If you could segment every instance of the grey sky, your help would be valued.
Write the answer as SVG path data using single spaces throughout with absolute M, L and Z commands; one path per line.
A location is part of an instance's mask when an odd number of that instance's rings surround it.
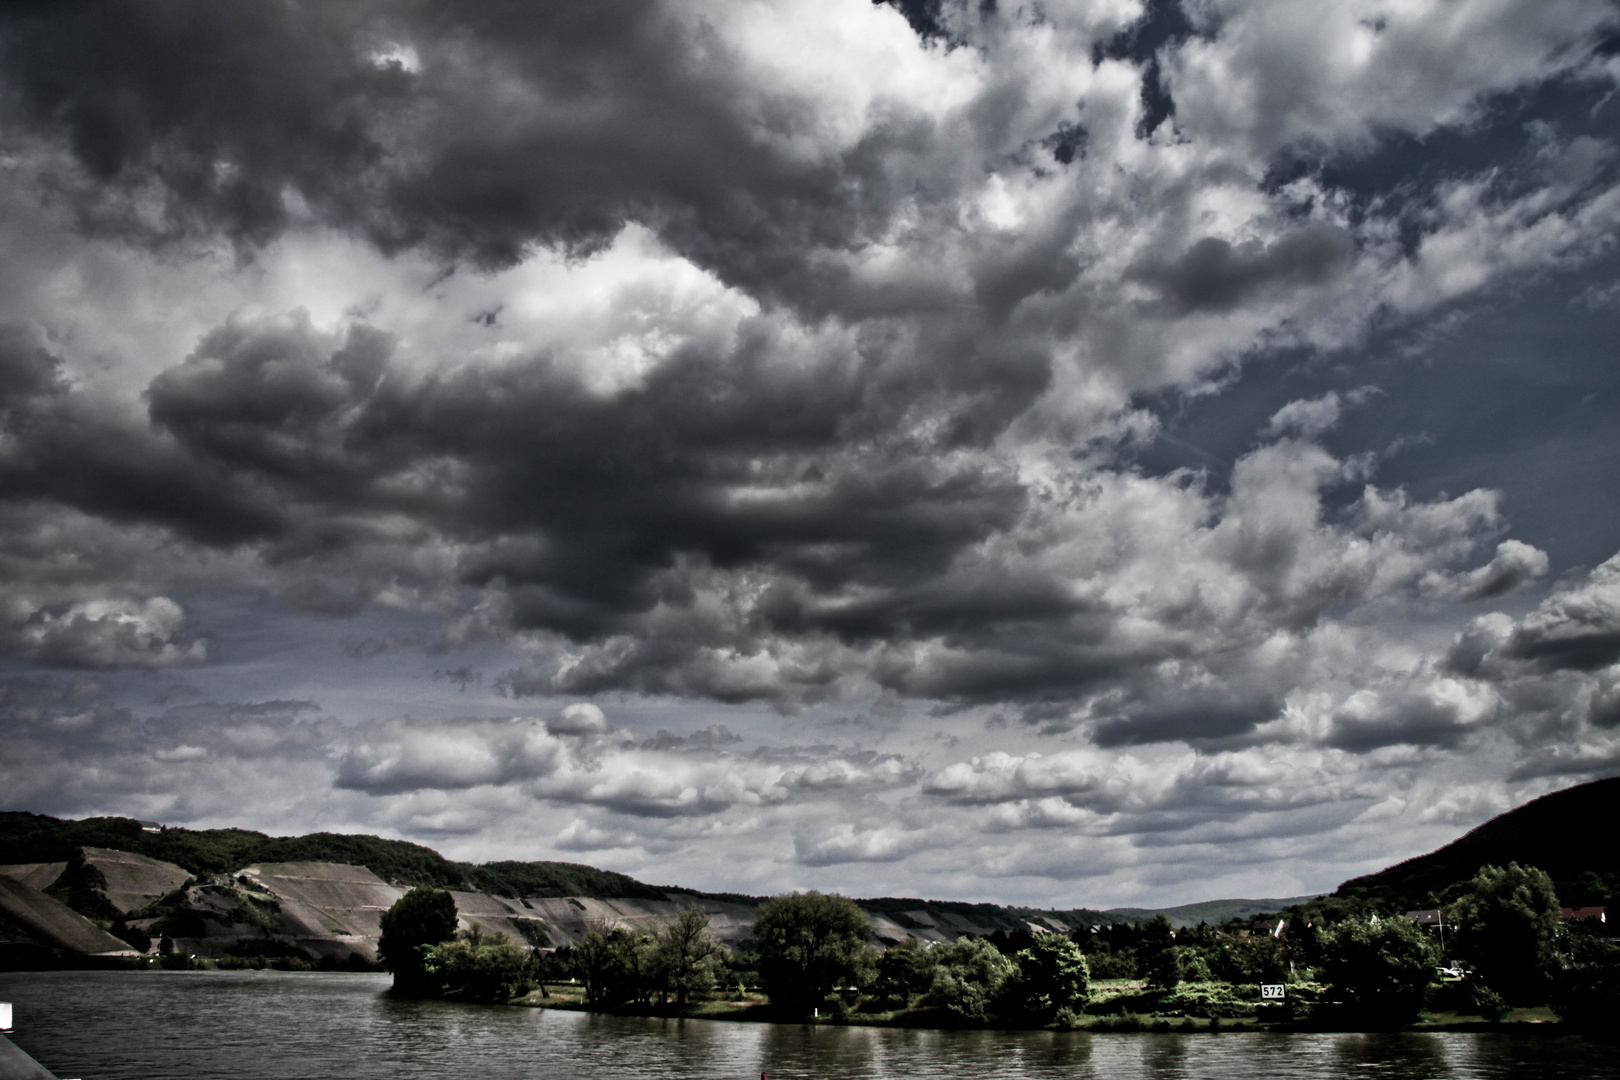
M 1306 893 L 1423 850 L 1536 794 L 1620 770 L 1620 416 L 1616 8 L 1596 0 L 1311 3 L 1307 0 L 871 3 L 867 0 L 617 0 L 587 5 L 375 0 L 309 5 L 128 2 L 12 8 L 0 18 L 0 242 L 0 789 L 7 807 L 60 814 L 125 813 L 181 824 L 380 831 L 474 858 L 573 858 L 659 881 L 761 893 L 802 886 L 1072 906 Z

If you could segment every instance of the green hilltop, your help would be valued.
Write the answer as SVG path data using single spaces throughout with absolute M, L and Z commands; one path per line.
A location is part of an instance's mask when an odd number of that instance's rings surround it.
M 23 812 L 0 812 L 0 864 L 69 861 L 84 847 L 112 848 L 167 861 L 195 874 L 227 874 L 254 863 L 316 861 L 365 866 L 384 879 L 399 886 L 423 885 L 509 897 L 584 897 L 662 899 L 668 891 L 617 873 L 574 863 L 501 861 L 482 864 L 453 861 L 422 845 L 372 836 L 319 833 L 296 837 L 272 837 L 256 831 L 237 829 L 192 830 L 177 826 L 148 832 L 134 819 L 111 817 L 65 820 Z
M 1452 900 L 1483 864 L 1539 866 L 1551 876 L 1562 903 L 1571 906 L 1605 904 L 1620 896 L 1620 846 L 1613 843 L 1610 829 L 1620 806 L 1620 777 L 1591 782 L 1550 794 L 1489 821 L 1442 848 L 1375 873 L 1346 881 L 1331 896 L 1270 899 L 1228 899 L 1164 908 L 1077 909 L 1045 911 L 1017 906 L 887 897 L 860 900 L 861 907 L 911 927 L 916 916 L 954 916 L 980 926 L 1012 930 L 1049 915 L 1070 926 L 1144 922 L 1160 912 L 1176 926 L 1215 924 L 1303 907 L 1351 904 L 1393 910 L 1430 907 Z M 86 847 L 111 848 L 163 860 L 198 875 L 228 874 L 255 863 L 318 861 L 364 866 L 399 887 L 426 885 L 513 898 L 583 897 L 660 900 L 673 893 L 754 905 L 764 898 L 647 884 L 622 874 L 574 863 L 501 861 L 479 864 L 449 860 L 424 845 L 372 836 L 317 833 L 295 837 L 274 837 L 252 830 L 167 827 L 151 832 L 135 819 L 112 817 L 67 820 L 25 812 L 0 812 L 0 864 L 70 862 Z
M 1604 905 L 1620 895 L 1620 845 L 1614 841 L 1613 826 L 1620 807 L 1620 777 L 1586 783 L 1549 794 L 1486 822 L 1452 843 L 1379 872 L 1345 881 L 1332 896 L 1345 900 L 1370 902 L 1395 910 L 1431 908 L 1455 898 L 1456 892 L 1484 865 L 1504 866 L 1511 862 L 1538 867 L 1548 873 L 1564 906 Z

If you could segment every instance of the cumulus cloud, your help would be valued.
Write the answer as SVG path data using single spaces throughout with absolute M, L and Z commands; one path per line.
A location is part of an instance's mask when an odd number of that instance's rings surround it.
M 546 723 L 546 730 L 553 735 L 583 735 L 604 734 L 610 730 L 610 726 L 605 715 L 599 707 L 589 703 L 578 703 L 567 706 L 555 717 Z
M 336 785 L 374 795 L 514 786 L 530 796 L 564 804 L 598 805 L 624 814 L 654 817 L 712 815 L 736 806 L 762 807 L 789 801 L 799 792 L 888 786 L 909 779 L 915 766 L 891 756 L 816 754 L 810 757 L 728 753 L 705 731 L 677 746 L 670 740 L 637 740 L 628 732 L 612 728 L 598 706 L 577 703 L 547 722 L 517 717 L 509 720 L 396 721 L 359 727 L 350 733 L 338 762 Z
M 614 0 L 590 5 L 367 1 L 315 6 L 185 3 L 21 6 L 0 16 L 0 231 L 10 255 L 0 311 L 0 653 L 24 673 L 90 668 L 110 679 L 93 706 L 18 704 L 10 760 L 129 771 L 116 798 L 246 771 L 250 744 L 283 762 L 287 798 L 395 831 L 469 838 L 542 810 L 557 848 L 643 858 L 725 835 L 760 882 L 777 866 L 918 871 L 973 893 L 937 850 L 946 827 L 1010 837 L 1072 830 L 1052 874 L 1142 874 L 1137 836 L 1192 837 L 1198 813 L 1220 819 L 1197 843 L 1284 852 L 1274 814 L 1343 835 L 1415 778 L 1460 769 L 1482 808 L 1507 798 L 1464 759 L 1526 783 L 1608 768 L 1620 651 L 1614 561 L 1573 582 L 1557 554 L 1512 536 L 1514 505 L 1483 466 L 1388 479 L 1378 448 L 1427 434 L 1407 427 L 1357 446 L 1371 419 L 1368 350 L 1413 349 L 1527 282 L 1594 266 L 1620 222 L 1609 9 L 1583 0 L 1248 4 Z M 417 617 L 390 649 L 353 648 L 350 662 L 396 672 L 425 650 L 462 700 L 420 714 L 405 691 L 384 708 L 275 666 L 282 619 Z M 128 675 L 203 680 L 230 665 L 266 682 L 264 700 L 320 698 L 314 715 L 152 706 Z M 1144 451 L 1192 401 L 1224 403 L 1230 449 L 1191 469 L 1159 468 Z M 869 708 L 889 710 L 859 746 L 784 746 L 759 727 Z M 1040 877 L 1041 842 L 977 849 L 987 873 Z M 261 638 L 206 613 L 243 594 L 265 599 Z M 161 743 L 119 743 L 137 714 L 166 733 Z M 1446 431 L 1424 445 L 1460 455 Z
M 1470 600 L 1492 599 L 1517 589 L 1547 572 L 1550 563 L 1546 553 L 1515 539 L 1501 542 L 1490 562 L 1474 570 L 1455 575 L 1432 573 L 1423 578 L 1422 587 L 1430 595 Z
M 903 857 L 916 846 L 916 841 L 895 830 L 886 828 L 862 830 L 846 822 L 823 835 L 797 838 L 795 846 L 798 861 L 805 866 L 826 866 L 844 863 L 865 862 L 893 862 Z
M 46 664 L 67 667 L 162 667 L 174 664 L 203 662 L 207 655 L 207 642 L 201 638 L 186 642 L 180 640 L 186 619 L 182 607 L 170 598 L 160 596 L 142 600 L 104 600 L 75 603 L 61 611 L 36 610 L 7 634 L 13 653 Z
M 1533 661 L 1546 667 L 1591 670 L 1607 667 L 1620 660 L 1620 556 L 1616 556 L 1595 569 L 1581 585 L 1559 591 L 1545 601 L 1516 627 L 1507 647 L 1510 656 Z

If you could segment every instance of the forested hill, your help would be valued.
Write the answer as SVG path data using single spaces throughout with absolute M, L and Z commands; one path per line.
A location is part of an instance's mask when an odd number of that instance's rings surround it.
M 365 866 L 384 879 L 400 886 L 426 885 L 512 897 L 584 897 L 662 899 L 670 889 L 657 888 L 620 874 L 580 864 L 553 862 L 495 862 L 481 865 L 449 860 L 424 845 L 372 836 L 319 833 L 296 837 L 272 837 L 259 832 L 237 829 L 192 830 L 178 827 L 146 832 L 134 819 L 112 817 L 66 820 L 23 812 L 0 812 L 0 864 L 69 861 L 84 847 L 112 848 L 167 861 L 195 874 L 224 874 L 255 863 L 317 861 Z
M 1452 899 L 1454 887 L 1471 879 L 1482 864 L 1502 866 L 1510 862 L 1536 866 L 1550 874 L 1561 902 L 1569 906 L 1611 903 L 1620 897 L 1620 846 L 1615 839 L 1615 820 L 1620 808 L 1620 777 L 1591 782 L 1550 794 L 1488 821 L 1447 846 L 1379 872 L 1343 882 L 1334 896 L 1374 901 L 1395 909 L 1425 908 Z
M 68 862 L 85 847 L 117 849 L 173 863 L 194 874 L 227 874 L 256 863 L 318 861 L 364 866 L 398 886 L 427 885 L 508 897 L 553 898 L 568 897 L 661 900 L 671 893 L 694 894 L 689 888 L 650 885 L 618 873 L 574 863 L 502 861 L 479 865 L 449 860 L 426 846 L 371 836 L 322 833 L 282 838 L 242 829 L 194 830 L 178 827 L 146 832 L 134 819 L 112 817 L 69 820 L 23 812 L 0 812 L 0 864 Z M 1613 904 L 1620 899 L 1620 844 L 1614 843 L 1614 822 L 1620 807 L 1620 778 L 1592 782 L 1551 794 L 1485 823 L 1449 845 L 1376 873 L 1346 881 L 1332 896 L 1375 903 L 1386 911 L 1428 907 L 1453 899 L 1483 864 L 1538 866 L 1550 875 L 1565 905 Z M 1064 927 L 1140 921 L 1158 909 L 1046 912 L 989 905 L 883 898 L 861 901 L 864 908 L 910 926 L 919 912 L 967 920 L 977 926 L 1014 927 L 1056 916 Z M 1259 907 L 1285 907 L 1294 901 L 1222 901 L 1165 911 L 1177 922 L 1220 921 Z M 713 899 L 752 904 L 760 898 L 703 893 Z

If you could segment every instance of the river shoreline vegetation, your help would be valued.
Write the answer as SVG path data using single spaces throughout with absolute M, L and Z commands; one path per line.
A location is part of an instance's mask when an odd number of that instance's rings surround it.
M 1601 1033 L 1620 1009 L 1620 939 L 1600 916 L 1620 892 L 1613 847 L 1576 839 L 1565 825 L 1572 820 L 1608 820 L 1620 796 L 1620 780 L 1603 780 L 1549 795 L 1492 820 L 1442 849 L 1344 884 L 1331 895 L 1268 902 L 1220 901 L 1157 912 L 1139 909 L 1051 911 L 894 897 L 856 900 L 812 892 L 766 898 L 655 887 L 587 866 L 556 863 L 453 863 L 427 848 L 383 838 L 330 834 L 279 839 L 241 830 L 191 831 L 114 818 L 65 821 L 28 813 L 0 813 L 0 858 L 13 905 L 0 918 L 0 966 L 373 971 L 392 970 L 400 994 L 628 1014 L 927 1027 L 1231 1030 L 1235 1025 L 1350 1030 L 1540 1024 Z M 325 888 L 348 937 L 312 938 L 303 899 Z M 52 908 L 93 942 L 47 941 L 49 927 L 32 926 Z
M 1458 889 L 1448 912 L 1456 943 L 1473 957 L 1470 968 L 1446 967 L 1440 937 L 1402 915 L 1319 901 L 1281 913 L 1269 930 L 1234 923 L 1176 929 L 1163 917 L 1073 933 L 998 933 L 925 947 L 913 937 L 881 950 L 872 940 L 870 919 L 853 900 L 812 891 L 773 897 L 757 911 L 752 948 L 730 953 L 709 935 L 706 916 L 694 906 L 647 926 L 591 925 L 577 946 L 525 951 L 509 940 L 456 929 L 450 894 L 419 887 L 400 900 L 386 920 L 383 955 L 402 994 L 651 1016 L 907 1027 L 1143 1031 L 1489 1029 L 1508 1024 L 1548 1024 L 1600 1033 L 1620 1007 L 1620 944 L 1599 921 L 1560 922 L 1557 895 L 1544 871 L 1512 864 L 1484 867 Z M 1281 1000 L 1262 998 L 1262 986 L 1282 987 Z

